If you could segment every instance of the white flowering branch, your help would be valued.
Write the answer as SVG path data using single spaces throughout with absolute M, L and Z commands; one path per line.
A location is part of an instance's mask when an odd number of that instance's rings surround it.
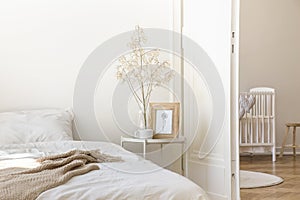
M 146 38 L 143 29 L 137 26 L 133 36 L 132 37 L 129 46 L 132 50 L 132 52 L 126 55 L 119 58 L 119 63 L 116 74 L 118 79 L 126 82 L 132 92 L 136 102 L 137 102 L 139 107 L 142 111 L 144 120 L 144 127 L 148 128 L 147 116 L 147 112 L 150 99 L 152 93 L 154 88 L 168 83 L 174 76 L 174 71 L 170 67 L 170 62 L 166 61 L 160 62 L 159 57 L 159 49 L 154 49 L 146 50 L 141 46 L 146 42 Z M 139 94 L 139 88 L 141 91 Z

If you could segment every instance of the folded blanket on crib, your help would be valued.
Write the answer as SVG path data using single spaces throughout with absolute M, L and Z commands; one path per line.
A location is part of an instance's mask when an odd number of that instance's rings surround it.
M 65 183 L 73 177 L 87 173 L 93 170 L 98 170 L 100 166 L 90 163 L 121 161 L 121 158 L 103 154 L 98 150 L 85 151 L 83 150 L 73 150 L 68 152 L 56 155 L 42 157 L 36 160 L 42 164 L 34 169 L 14 168 L 9 168 L 0 170 L 0 199 L 11 200 L 33 200 L 37 198 L 39 194 L 47 190 L 58 186 Z
M 254 105 L 256 101 L 255 97 L 252 95 L 248 96 L 250 97 L 242 96 L 240 96 L 239 103 L 239 119 L 240 119 L 244 116 L 245 112 L 250 112 L 251 109 Z

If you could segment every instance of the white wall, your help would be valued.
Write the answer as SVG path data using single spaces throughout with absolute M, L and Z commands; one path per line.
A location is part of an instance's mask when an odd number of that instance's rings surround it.
M 159 28 L 171 30 L 175 27 L 179 28 L 179 21 L 174 21 L 174 14 L 179 18 L 179 8 L 174 9 L 174 3 L 178 7 L 179 1 L 167 0 L 96 0 L 11 0 L 9 1 L 0 1 L 0 92 L 1 96 L 0 103 L 0 112 L 25 109 L 61 107 L 72 107 L 75 82 L 80 69 L 91 52 L 105 41 L 118 34 L 134 29 L 137 24 L 144 28 Z M 119 129 L 110 121 L 107 132 L 115 136 L 114 143 L 119 143 L 121 134 Z M 99 140 L 106 140 L 106 138 L 99 138 L 97 133 L 89 133 Z M 83 140 L 89 138 L 84 133 L 79 134 Z M 96 92 L 96 97 L 101 98 L 102 93 Z M 112 69 L 113 73 L 112 77 L 115 77 L 115 69 Z M 133 150 L 138 149 L 134 145 Z
M 280 148 L 284 134 L 286 122 L 300 122 L 300 105 L 299 107 L 300 97 L 298 91 L 300 87 L 300 81 L 299 77 L 300 69 L 300 41 L 299 37 L 300 33 L 300 1 L 296 0 L 241 0 L 241 16 L 240 64 L 240 91 L 248 91 L 251 87 L 264 86 L 276 88 L 276 134 L 277 140 L 276 145 Z M 296 143 L 300 143 L 300 137 Z
M 166 1 L 154 0 L 150 1 L 144 0 L 87 0 L 12 0 L 8 1 L 0 1 L 0 92 L 1 96 L 0 105 L 0 111 L 6 111 L 18 109 L 26 109 L 50 107 L 71 107 L 75 81 L 82 64 L 91 52 L 103 42 L 113 36 L 126 31 L 131 30 L 138 24 L 143 27 L 147 27 L 171 29 L 173 24 L 172 17 L 172 1 Z

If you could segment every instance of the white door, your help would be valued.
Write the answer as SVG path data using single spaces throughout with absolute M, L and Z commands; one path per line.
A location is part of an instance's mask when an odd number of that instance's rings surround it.
M 211 199 L 236 199 L 239 195 L 235 195 L 235 181 L 232 181 L 232 170 L 235 170 L 236 165 L 231 163 L 231 150 L 236 151 L 235 144 L 231 142 L 231 133 L 234 133 L 236 125 L 235 121 L 236 105 L 236 75 L 237 71 L 235 65 L 236 62 L 232 62 L 232 58 L 236 59 L 232 53 L 232 27 L 232 13 L 235 9 L 231 0 L 185 0 L 183 3 L 183 35 L 188 37 L 198 45 L 194 46 L 190 41 L 186 42 L 183 38 L 183 54 L 186 59 L 188 57 L 192 59 L 184 61 L 184 133 L 187 137 L 190 145 L 187 155 L 188 169 L 188 177 L 201 186 L 207 192 Z

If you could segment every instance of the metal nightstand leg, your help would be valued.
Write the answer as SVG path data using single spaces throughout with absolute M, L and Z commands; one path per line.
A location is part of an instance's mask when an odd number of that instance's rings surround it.
M 146 158 L 146 140 L 144 140 L 143 143 L 143 156 L 145 160 Z

